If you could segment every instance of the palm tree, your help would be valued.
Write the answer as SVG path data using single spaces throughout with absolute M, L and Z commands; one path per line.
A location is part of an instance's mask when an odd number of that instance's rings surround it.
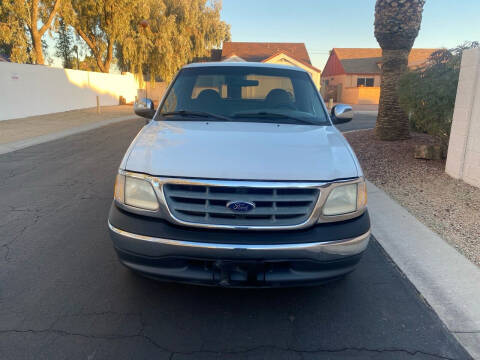
M 409 138 L 409 127 L 407 115 L 400 107 L 397 92 L 398 79 L 407 70 L 409 54 L 420 29 L 425 0 L 377 0 L 375 8 L 375 36 L 382 50 L 382 70 L 381 91 L 378 118 L 375 129 L 376 137 L 382 140 L 400 140 Z

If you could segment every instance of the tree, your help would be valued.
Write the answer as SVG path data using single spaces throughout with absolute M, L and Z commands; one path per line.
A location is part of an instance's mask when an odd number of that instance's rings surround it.
M 4 43 L 0 43 L 0 56 L 4 56 L 8 58 L 12 57 L 11 56 L 12 50 L 12 45 L 10 44 Z
M 75 55 L 73 62 L 76 64 L 76 68 L 78 71 L 79 67 L 79 62 L 80 64 L 79 55 L 79 49 L 77 45 L 75 45 L 72 47 L 72 51 Z
M 86 71 L 99 72 L 100 70 L 98 67 L 96 59 L 93 56 L 89 55 L 85 55 L 82 61 L 75 58 L 73 60 L 73 64 L 76 69 Z
M 375 8 L 375 36 L 382 50 L 382 74 L 379 110 L 375 131 L 377 138 L 384 140 L 401 140 L 409 137 L 409 130 L 408 117 L 400 106 L 397 90 L 400 77 L 406 72 L 408 64 L 408 57 L 415 40 L 419 32 L 425 0 L 377 0 Z
M 212 48 L 220 45 L 223 40 L 229 39 L 230 33 L 229 25 L 220 19 L 221 2 L 217 1 L 197 0 L 150 0 L 138 3 L 135 12 L 136 16 L 132 19 L 130 32 L 117 48 L 116 55 L 120 69 L 141 75 L 146 72 L 152 80 L 158 76 L 165 81 L 171 80 L 179 68 L 195 59 L 209 55 Z M 146 19 L 146 23 L 141 21 Z M 146 27 L 142 26 L 148 23 Z
M 55 17 L 60 8 L 61 0 L 33 0 L 29 1 L 19 0 L 2 0 L 0 3 L 0 42 L 11 45 L 11 56 L 13 61 L 22 62 L 31 62 L 39 64 L 44 64 L 44 59 L 42 42 L 42 38 L 46 31 L 50 28 Z
M 57 39 L 56 40 L 56 51 L 55 55 L 62 59 L 64 69 L 65 68 L 72 68 L 72 62 L 73 64 L 72 58 L 73 48 L 72 44 L 73 42 L 73 38 L 72 34 L 65 23 L 63 19 L 60 19 L 59 22 Z
M 3 0 L 0 0 L 0 55 L 9 58 L 11 57 L 12 49 L 13 45 L 12 47 L 11 41 L 6 42 L 6 37 L 5 35 L 7 32 L 8 27 L 7 26 L 8 14 L 4 11 L 3 6 Z
M 130 25 L 137 2 L 142 2 L 138 0 L 71 0 L 62 12 L 65 21 L 74 28 L 76 32 L 85 42 L 90 49 L 100 71 L 107 73 L 109 72 L 113 57 L 115 43 L 121 43 L 130 30 Z
M 401 77 L 399 84 L 399 102 L 403 109 L 409 114 L 410 126 L 414 131 L 427 133 L 435 137 L 445 149 L 448 145 L 454 110 L 461 63 L 462 52 L 466 49 L 479 47 L 479 42 L 467 42 L 451 50 L 443 49 L 435 51 L 424 66 L 409 71 Z

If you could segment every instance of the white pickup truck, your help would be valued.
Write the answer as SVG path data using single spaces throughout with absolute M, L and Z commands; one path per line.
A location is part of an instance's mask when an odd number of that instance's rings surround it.
M 263 287 L 314 284 L 337 279 L 352 271 L 369 243 L 370 231 L 365 180 L 356 156 L 345 139 L 333 124 L 352 120 L 353 114 L 351 106 L 335 105 L 330 115 L 308 73 L 296 67 L 255 63 L 223 63 L 190 64 L 179 71 L 156 110 L 151 100 L 143 99 L 135 104 L 135 113 L 151 120 L 139 133 L 126 152 L 119 169 L 108 224 L 112 240 L 121 262 L 129 268 L 152 278 L 209 285 Z

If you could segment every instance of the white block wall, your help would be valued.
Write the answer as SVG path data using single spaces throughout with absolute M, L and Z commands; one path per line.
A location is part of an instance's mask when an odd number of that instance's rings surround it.
M 46 66 L 0 62 L 0 120 L 5 120 L 92 107 L 96 107 L 96 96 L 99 96 L 101 106 L 119 105 L 119 96 L 125 97 L 127 102 L 134 101 L 137 90 L 137 82 L 132 74 L 123 75 L 54 68 Z
M 480 48 L 467 50 L 463 52 L 459 82 L 457 91 L 455 107 L 448 152 L 446 167 L 446 172 L 454 178 L 461 179 L 474 186 L 480 187 Z

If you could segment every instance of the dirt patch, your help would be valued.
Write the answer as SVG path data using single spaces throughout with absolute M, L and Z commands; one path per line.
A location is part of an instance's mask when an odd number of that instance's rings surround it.
M 411 212 L 418 219 L 433 230 L 450 243 L 474 263 L 480 266 L 480 190 L 461 181 L 453 179 L 444 172 L 445 160 L 423 160 L 414 158 L 414 146 L 418 144 L 433 144 L 434 140 L 429 135 L 421 134 L 412 134 L 411 139 L 405 141 L 385 142 L 375 139 L 372 129 L 344 134 L 354 149 L 363 168 L 366 178 L 381 188 Z

